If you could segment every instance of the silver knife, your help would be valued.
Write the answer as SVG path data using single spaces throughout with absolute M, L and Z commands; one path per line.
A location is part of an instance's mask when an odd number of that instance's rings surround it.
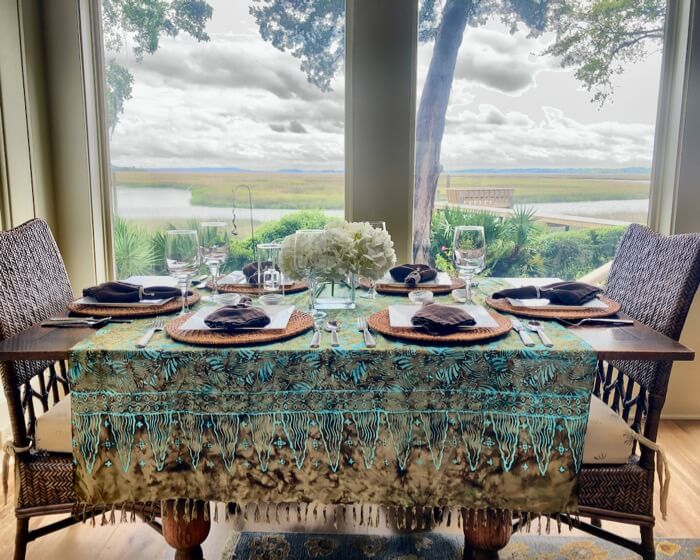
M 314 333 L 311 340 L 309 347 L 312 348 L 319 348 L 320 344 L 320 335 L 321 335 L 319 326 L 315 324 L 314 329 Z
M 535 346 L 535 343 L 526 331 L 520 321 L 516 319 L 511 319 L 512 327 L 519 335 L 522 341 L 525 346 L 530 347 Z

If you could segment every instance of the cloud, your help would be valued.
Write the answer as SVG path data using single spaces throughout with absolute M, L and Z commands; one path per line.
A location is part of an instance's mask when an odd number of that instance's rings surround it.
M 519 95 L 536 85 L 536 75 L 543 71 L 561 70 L 558 60 L 553 57 L 537 56 L 546 46 L 545 39 L 529 37 L 522 32 L 512 34 L 488 28 L 469 28 L 464 37 L 455 69 L 455 79 L 476 84 L 511 95 Z
M 289 127 L 289 131 L 293 133 L 300 134 L 307 134 L 308 132 L 304 126 L 298 121 L 295 120 L 290 122 Z
M 518 112 L 504 112 L 491 105 L 482 104 L 474 111 L 463 111 L 450 117 L 447 122 L 442 148 L 441 162 L 446 169 L 485 167 L 507 168 L 512 167 L 558 167 L 581 166 L 599 167 L 630 166 L 650 166 L 654 136 L 654 125 L 608 121 L 584 123 L 567 116 L 562 109 L 548 106 L 542 108 L 539 118 Z

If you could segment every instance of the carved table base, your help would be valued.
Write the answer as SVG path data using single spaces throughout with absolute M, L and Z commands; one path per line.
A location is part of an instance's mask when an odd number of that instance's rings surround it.
M 163 514 L 163 536 L 168 544 L 176 550 L 175 560 L 203 560 L 201 545 L 208 535 L 210 530 L 209 509 L 209 503 L 199 501 L 192 503 L 181 500 L 168 500 L 165 504 Z M 185 516 L 185 509 L 189 509 L 188 516 Z M 205 509 L 208 515 L 205 520 Z
M 498 552 L 508 544 L 512 533 L 512 514 L 510 510 L 489 510 L 485 511 L 473 510 L 465 510 L 462 518 L 465 541 L 464 560 L 485 560 L 498 559 Z

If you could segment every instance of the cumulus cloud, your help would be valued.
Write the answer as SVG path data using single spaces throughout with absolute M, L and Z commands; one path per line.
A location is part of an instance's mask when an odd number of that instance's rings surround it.
M 538 118 L 517 112 L 503 112 L 491 105 L 482 104 L 474 111 L 464 111 L 448 119 L 442 150 L 442 163 L 447 169 L 493 167 L 500 168 L 516 167 L 623 166 L 647 166 L 651 164 L 654 130 L 653 125 L 608 121 L 584 123 L 566 116 L 562 109 L 547 106 L 542 108 Z
M 540 38 L 529 37 L 522 32 L 511 34 L 488 28 L 471 28 L 465 34 L 455 70 L 455 79 L 478 84 L 503 93 L 518 95 L 535 86 L 537 74 L 546 70 L 560 70 L 560 66 L 556 58 L 537 55 L 546 47 L 546 42 Z

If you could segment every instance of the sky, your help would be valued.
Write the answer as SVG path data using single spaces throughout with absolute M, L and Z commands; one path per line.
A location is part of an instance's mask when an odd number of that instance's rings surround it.
M 131 167 L 236 167 L 259 170 L 289 169 L 342 170 L 344 166 L 344 69 L 332 79 L 332 92 L 323 92 L 308 83 L 297 58 L 280 51 L 261 38 L 246 1 L 210 0 L 214 13 L 206 29 L 212 40 L 200 43 L 185 34 L 162 38 L 159 51 L 138 61 L 128 48 L 119 53 L 106 53 L 131 70 L 134 77 L 133 93 L 110 140 L 112 165 Z M 646 60 L 630 66 L 617 79 L 613 100 L 600 109 L 570 71 L 562 69 L 555 59 L 539 55 L 553 39 L 552 35 L 529 39 L 522 31 L 511 35 L 499 21 L 489 21 L 485 26 L 467 29 L 459 54 L 448 112 L 441 159 L 444 169 L 551 167 L 650 167 L 661 58 L 660 47 L 653 46 Z M 418 97 L 432 56 L 432 43 L 418 46 Z

